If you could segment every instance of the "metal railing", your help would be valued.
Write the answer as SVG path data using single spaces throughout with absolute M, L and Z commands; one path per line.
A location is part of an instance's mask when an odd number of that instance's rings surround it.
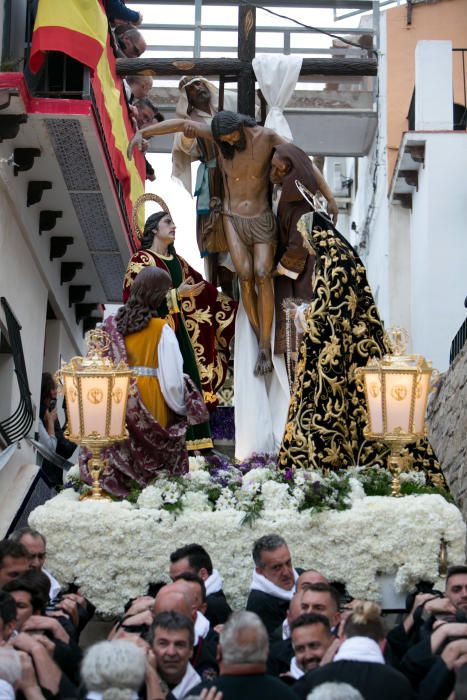
M 33 409 L 26 368 L 21 338 L 21 327 L 13 313 L 6 299 L 2 296 L 0 300 L 5 316 L 8 333 L 8 339 L 11 350 L 20 396 L 19 405 L 10 417 L 0 422 L 0 435 L 5 443 L 9 445 L 20 440 L 26 436 L 31 428 L 34 420 Z
M 460 129 L 458 130 L 466 129 L 467 125 L 467 92 L 466 69 L 466 59 L 467 49 L 463 48 L 453 49 L 453 71 L 455 71 L 454 59 L 459 55 L 461 62 L 461 66 L 463 89 L 463 104 L 454 103 L 454 130 Z
M 467 340 L 467 318 L 466 318 L 456 334 L 451 344 L 450 353 L 450 363 L 451 365 L 455 358 L 460 352 L 464 346 Z

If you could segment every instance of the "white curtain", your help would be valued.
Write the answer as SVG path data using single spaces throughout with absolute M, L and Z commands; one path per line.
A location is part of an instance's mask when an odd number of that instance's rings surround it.
M 290 399 L 289 386 L 284 356 L 273 354 L 273 372 L 263 376 L 255 376 L 253 372 L 258 354 L 258 343 L 240 299 L 235 328 L 234 376 L 235 457 L 240 460 L 246 459 L 255 453 L 277 453 L 281 444 L 286 424 Z M 271 345 L 274 349 L 274 334 L 275 324 L 273 321 Z
M 302 59 L 298 56 L 275 54 L 259 54 L 253 59 L 252 64 L 259 86 L 269 107 L 268 115 L 265 122 L 265 126 L 274 130 L 281 136 L 290 141 L 294 140 L 291 131 L 283 112 L 291 98 L 301 71 Z

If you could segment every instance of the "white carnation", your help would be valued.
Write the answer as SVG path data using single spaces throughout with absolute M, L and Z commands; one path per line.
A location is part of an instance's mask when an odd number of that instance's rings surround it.
M 204 469 L 205 468 L 207 463 L 203 456 L 190 456 L 189 459 L 189 472 L 193 472 Z
M 349 500 L 350 503 L 353 503 L 362 499 L 365 498 L 365 492 L 362 483 L 357 479 L 352 476 L 349 480 L 350 489 Z
M 287 484 L 283 484 L 273 481 L 267 481 L 263 483 L 261 492 L 264 502 L 265 509 L 288 508 L 290 504 L 290 499 Z
M 270 479 L 273 477 L 273 473 L 271 470 L 264 468 L 257 468 L 251 470 L 243 476 L 243 485 L 249 485 L 255 483 L 261 483 Z
M 151 485 L 143 489 L 137 500 L 137 505 L 142 508 L 160 509 L 163 503 L 162 496 L 162 491 L 158 486 Z
M 234 493 L 229 489 L 223 489 L 221 494 L 216 502 L 216 511 L 219 511 L 235 509 L 237 507 L 238 503 L 237 499 Z
M 188 491 L 183 495 L 182 500 L 183 505 L 185 509 L 195 511 L 203 511 L 209 509 L 209 505 L 208 498 L 207 494 L 199 491 Z
M 305 496 L 304 492 L 300 487 L 296 486 L 292 489 L 292 498 L 295 502 L 297 508 L 299 506 L 303 503 Z
M 241 498 L 247 499 L 247 500 L 252 498 L 261 491 L 261 482 L 254 482 L 249 483 L 243 483 L 239 490 L 238 497 Z
M 69 480 L 80 480 L 80 469 L 78 464 L 71 466 L 70 468 L 67 472 L 65 478 L 65 482 Z
M 414 471 L 410 471 L 406 472 L 401 472 L 400 477 L 400 483 L 413 483 L 419 486 L 426 486 L 426 478 L 424 472 Z
M 187 478 L 191 483 L 194 487 L 203 488 L 211 483 L 210 475 L 207 471 L 199 469 L 200 470 L 190 472 Z
M 87 598 L 104 614 L 119 615 L 127 599 L 143 594 L 149 582 L 167 578 L 169 554 L 195 532 L 197 541 L 208 550 L 224 580 L 224 589 L 234 610 L 244 607 L 248 593 L 252 572 L 251 547 L 254 540 L 269 532 L 280 532 L 287 540 L 295 566 L 317 568 L 330 579 L 346 583 L 349 593 L 355 597 L 371 600 L 378 600 L 380 573 L 393 575 L 395 589 L 404 591 L 420 580 L 432 580 L 439 588 L 439 551 L 442 538 L 447 544 L 448 564 L 463 561 L 465 546 L 465 525 L 458 509 L 438 495 L 419 495 L 400 498 L 382 497 L 362 497 L 359 487 L 351 482 L 352 508 L 344 511 L 327 510 L 317 513 L 292 511 L 289 505 L 302 496 L 301 487 L 295 486 L 287 509 L 276 501 L 284 498 L 286 485 L 271 481 L 253 483 L 232 493 L 228 488 L 223 489 L 215 510 L 211 509 L 205 493 L 191 489 L 183 495 L 184 486 L 161 479 L 141 492 L 137 508 L 126 502 L 79 501 L 78 494 L 69 489 L 35 509 L 29 517 L 29 525 L 44 533 L 48 546 L 47 567 L 63 585 L 75 580 Z M 273 508 L 266 507 L 251 528 L 240 525 L 243 516 L 242 507 L 256 500 L 275 503 Z M 184 509 L 174 515 L 159 507 L 166 499 L 182 498 Z

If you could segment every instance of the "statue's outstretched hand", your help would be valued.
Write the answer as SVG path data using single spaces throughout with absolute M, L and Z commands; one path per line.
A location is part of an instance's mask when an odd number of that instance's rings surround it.
M 196 296 L 200 294 L 204 286 L 205 282 L 201 281 L 197 283 L 194 283 L 193 278 L 189 277 L 178 287 L 178 294 L 180 298 L 187 297 L 192 297 Z
M 127 158 L 132 159 L 134 149 L 137 147 L 142 152 L 144 148 L 145 140 L 142 135 L 141 131 L 137 131 L 131 140 L 128 145 L 127 152 Z
M 197 134 L 197 131 L 195 127 L 192 123 L 188 122 L 183 126 L 183 133 L 185 137 L 190 138 L 196 138 Z

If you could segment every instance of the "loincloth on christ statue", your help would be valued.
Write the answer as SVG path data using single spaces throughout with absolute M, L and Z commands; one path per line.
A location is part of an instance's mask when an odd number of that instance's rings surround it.
M 277 240 L 277 229 L 275 216 L 271 210 L 266 210 L 258 216 L 252 217 L 244 217 L 234 214 L 228 214 L 237 233 L 240 239 L 245 246 L 250 247 L 256 244 L 264 243 L 276 245 Z

